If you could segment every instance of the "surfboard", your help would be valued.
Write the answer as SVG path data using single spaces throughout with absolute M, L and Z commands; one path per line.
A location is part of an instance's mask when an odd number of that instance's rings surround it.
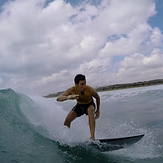
M 141 140 L 144 136 L 146 134 L 140 134 L 142 135 L 137 135 L 128 137 L 124 137 L 104 139 L 97 139 L 93 141 L 85 141 L 80 142 L 75 145 L 71 146 L 67 145 L 62 145 L 64 144 L 59 143 L 58 144 L 62 149 L 67 147 L 71 149 L 82 148 L 93 149 L 98 150 L 102 152 L 106 152 L 111 151 L 122 149 L 134 144 Z M 53 142 L 58 143 L 55 140 L 50 140 Z
M 127 137 L 114 138 L 108 139 L 96 139 L 96 140 L 91 142 L 90 145 L 90 146 L 94 147 L 99 150 L 105 152 L 105 151 L 109 151 L 118 150 L 126 147 L 136 143 L 143 138 L 145 134 L 140 134 L 142 135 L 138 135 Z

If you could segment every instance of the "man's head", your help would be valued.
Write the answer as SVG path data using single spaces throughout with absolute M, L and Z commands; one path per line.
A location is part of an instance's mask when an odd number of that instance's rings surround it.
M 79 74 L 75 76 L 74 80 L 75 84 L 79 90 L 80 92 L 84 92 L 86 85 L 86 79 L 84 75 L 80 74 Z
M 84 75 L 80 74 L 79 74 L 75 76 L 74 80 L 75 84 L 79 84 L 80 81 L 85 80 L 86 82 L 86 79 Z

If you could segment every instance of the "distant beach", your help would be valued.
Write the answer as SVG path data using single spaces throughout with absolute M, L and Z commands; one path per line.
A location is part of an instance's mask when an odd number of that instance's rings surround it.
M 98 87 L 94 89 L 98 92 L 105 91 L 117 90 L 120 89 L 124 89 L 138 87 L 150 86 L 154 85 L 158 85 L 163 84 L 163 79 L 157 79 L 153 80 L 145 81 L 130 83 L 122 84 L 117 84 L 105 86 Z M 62 92 L 63 94 L 63 91 L 60 91 L 60 92 L 49 94 L 45 96 L 42 96 L 46 98 L 51 98 L 59 96 Z

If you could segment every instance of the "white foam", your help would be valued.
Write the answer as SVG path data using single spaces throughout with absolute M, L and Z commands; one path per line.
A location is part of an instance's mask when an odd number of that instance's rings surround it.
M 163 85 L 154 85 L 156 86 L 140 87 L 125 89 L 111 91 L 107 91 L 101 92 L 99 93 L 101 97 L 101 100 L 102 102 L 106 102 L 110 100 L 113 101 L 111 100 L 116 100 L 118 101 L 120 99 L 127 99 L 129 97 L 134 97 L 134 96 L 143 94 L 148 91 L 157 90 L 161 90 L 163 89 Z
M 133 160 L 144 159 L 151 159 L 159 157 L 162 155 L 158 149 L 158 145 L 156 143 L 155 137 L 153 133 L 148 131 L 148 133 L 146 130 L 145 136 L 137 143 L 133 145 L 123 149 L 117 151 L 109 152 L 112 153 L 114 155 L 123 157 L 127 157 Z
M 63 144 L 71 144 L 85 140 L 88 140 L 90 136 L 87 116 L 83 116 L 79 118 L 77 118 L 72 122 L 70 130 L 67 126 L 63 126 L 64 121 L 68 113 L 71 109 L 70 107 L 67 111 L 63 109 L 63 107 L 56 102 L 55 99 L 46 99 L 42 97 L 35 96 L 31 97 L 34 101 L 34 103 L 31 108 L 27 107 L 22 109 L 23 112 L 32 124 L 37 127 L 38 132 L 44 136 L 59 142 Z

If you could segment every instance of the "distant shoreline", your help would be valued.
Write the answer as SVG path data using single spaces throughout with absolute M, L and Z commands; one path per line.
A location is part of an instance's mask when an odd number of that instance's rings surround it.
M 131 83 L 121 84 L 117 84 L 105 86 L 102 86 L 94 89 L 98 92 L 107 91 L 109 91 L 123 89 L 138 87 L 150 86 L 155 85 L 159 85 L 163 84 L 163 79 L 154 79 L 156 80 L 144 81 Z M 60 92 L 59 92 L 51 94 L 44 96 L 43 97 L 47 98 L 51 98 L 59 96 L 63 91 L 62 91 Z

